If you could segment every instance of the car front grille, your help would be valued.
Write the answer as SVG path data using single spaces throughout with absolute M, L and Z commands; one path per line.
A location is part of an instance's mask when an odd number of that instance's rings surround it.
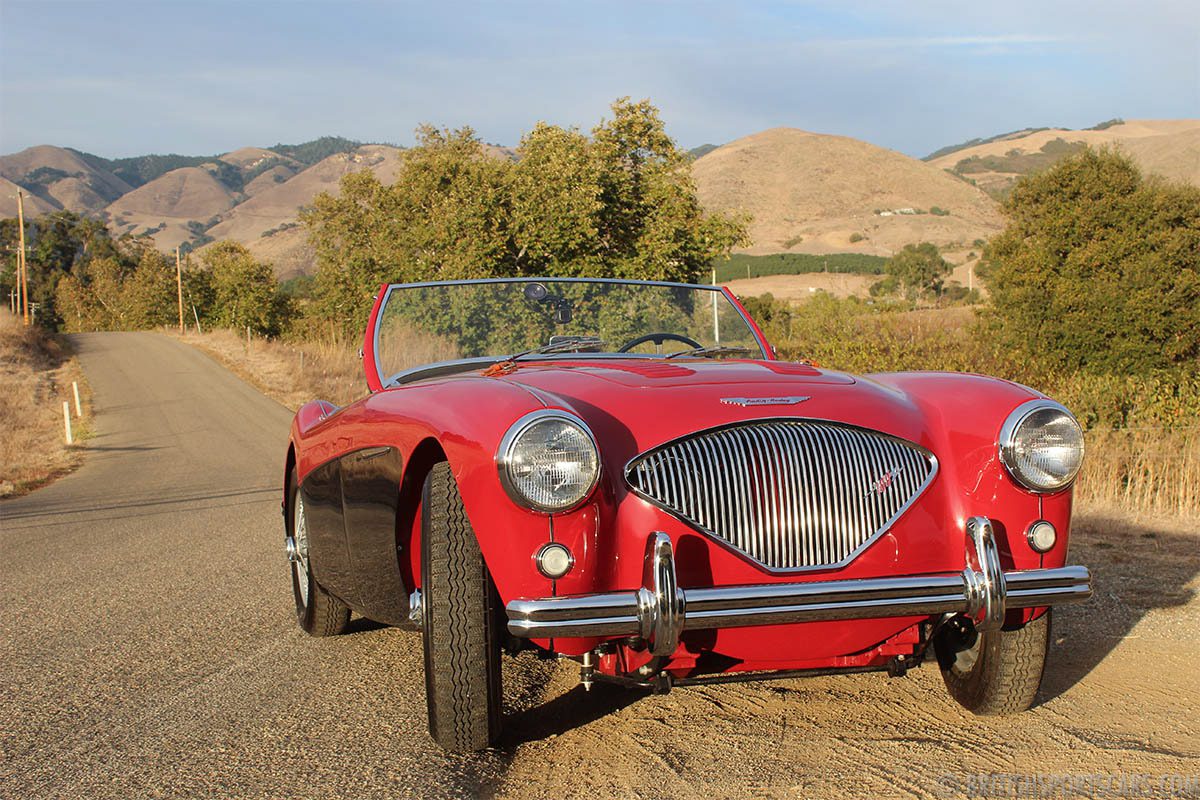
M 886 434 L 841 424 L 806 420 L 769 420 L 744 423 L 703 431 L 659 446 L 634 458 L 626 468 L 626 480 L 637 493 L 704 532 L 723 541 L 765 567 L 782 570 L 827 567 L 846 563 L 886 530 L 931 483 L 938 469 L 935 457 L 922 447 Z

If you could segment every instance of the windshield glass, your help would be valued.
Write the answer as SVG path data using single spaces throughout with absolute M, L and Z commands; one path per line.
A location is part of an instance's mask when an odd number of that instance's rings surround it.
M 593 357 L 599 354 L 629 353 L 646 355 L 678 353 L 699 348 L 746 348 L 741 357 L 761 358 L 764 354 L 746 318 L 717 287 L 585 279 L 506 279 L 489 281 L 391 285 L 377 320 L 375 347 L 380 377 L 385 383 L 399 373 L 426 364 L 485 357 L 503 358 L 544 347 L 557 354 L 544 357 Z

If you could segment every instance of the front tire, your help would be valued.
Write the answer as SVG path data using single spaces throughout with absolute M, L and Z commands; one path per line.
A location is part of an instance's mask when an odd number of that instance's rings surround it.
M 952 636 L 939 637 L 935 642 L 935 648 L 942 674 L 951 696 L 963 706 L 977 715 L 1007 715 L 1025 711 L 1032 706 L 1041 683 L 1049 645 L 1051 614 L 1048 609 L 1041 617 L 1017 629 L 992 631 L 976 634 L 974 643 L 967 647 L 956 646 Z
M 298 624 L 308 634 L 317 637 L 339 635 L 345 631 L 350 619 L 350 610 L 345 604 L 324 590 L 313 575 L 309 553 L 308 531 L 303 499 L 293 470 L 289 476 L 288 546 L 291 577 Z
M 421 555 L 422 620 L 429 733 L 446 751 L 471 752 L 487 748 L 497 740 L 501 726 L 500 626 L 499 600 L 463 506 L 459 490 L 447 463 L 436 464 L 425 481 L 422 500 Z

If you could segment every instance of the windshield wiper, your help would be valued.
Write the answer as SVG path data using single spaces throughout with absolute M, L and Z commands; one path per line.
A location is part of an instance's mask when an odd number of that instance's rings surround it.
M 558 340 L 502 358 L 497 363 L 513 362 L 521 358 L 532 355 L 541 355 L 584 350 L 598 348 L 604 344 L 603 340 L 598 337 L 584 336 L 573 336 L 571 337 L 556 337 Z
M 704 357 L 723 355 L 727 355 L 739 353 L 746 354 L 754 352 L 752 348 L 741 346 L 726 346 L 718 345 L 716 346 L 703 346 L 687 350 L 676 352 L 665 356 L 666 359 L 671 359 L 683 356 Z

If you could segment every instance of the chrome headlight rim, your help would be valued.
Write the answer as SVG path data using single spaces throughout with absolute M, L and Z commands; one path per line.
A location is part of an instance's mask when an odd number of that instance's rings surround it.
M 1084 450 L 1082 429 L 1075 417 L 1065 406 L 1047 398 L 1039 398 L 1022 403 L 1009 414 L 1001 428 L 997 444 L 997 448 L 1001 462 L 1010 478 L 1021 488 L 1039 495 L 1053 495 L 1067 490 L 1072 487 L 1081 469 Z M 1015 437 L 1024 422 L 1032 415 L 1043 410 L 1058 411 L 1071 421 L 1079 432 L 1080 442 L 1080 463 L 1068 477 L 1051 487 L 1041 486 L 1032 483 L 1022 476 L 1020 469 L 1014 458 Z
M 501 484 L 512 501 L 521 508 L 548 515 L 567 513 L 585 504 L 595 491 L 600 479 L 601 469 L 599 449 L 595 438 L 589 427 L 579 416 L 561 409 L 540 409 L 522 416 L 511 425 L 502 438 L 496 454 L 495 460 Z M 510 471 L 512 449 L 520 436 L 535 425 L 550 419 L 557 419 L 576 426 L 586 437 L 595 453 L 596 468 L 588 486 L 578 499 L 561 506 L 551 506 L 536 502 L 524 494 L 513 480 Z

